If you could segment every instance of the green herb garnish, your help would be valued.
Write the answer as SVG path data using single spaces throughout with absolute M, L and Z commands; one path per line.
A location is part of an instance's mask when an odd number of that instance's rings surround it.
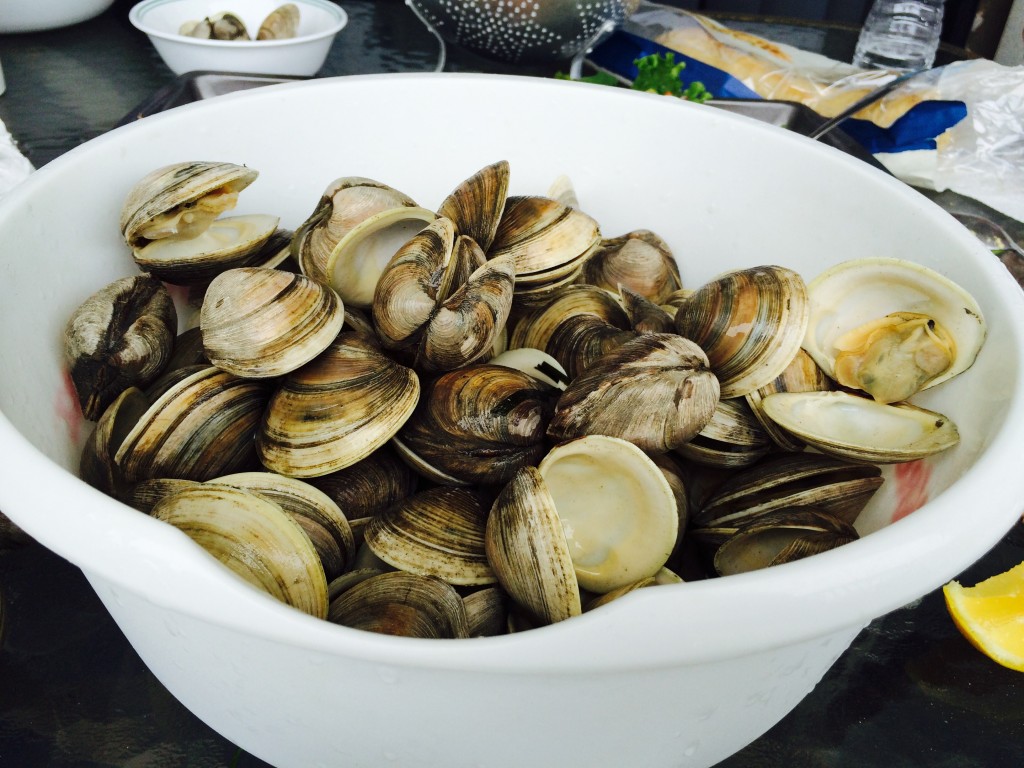
M 638 69 L 637 75 L 631 85 L 631 89 L 673 96 L 702 104 L 713 97 L 701 82 L 695 80 L 684 89 L 678 75 L 686 66 L 685 62 L 676 62 L 674 53 L 669 52 L 664 54 L 654 53 L 635 59 L 633 63 Z M 619 81 L 614 76 L 604 72 L 578 78 L 579 81 L 607 85 L 618 85 Z M 573 79 L 567 74 L 557 71 L 555 79 Z

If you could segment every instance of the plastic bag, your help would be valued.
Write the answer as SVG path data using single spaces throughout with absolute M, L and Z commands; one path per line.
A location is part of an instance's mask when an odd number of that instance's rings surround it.
M 948 189 L 980 201 L 1019 221 L 1024 221 L 1024 66 L 1007 67 L 988 60 L 975 60 L 955 63 L 936 69 L 936 98 L 961 101 L 966 105 L 966 118 L 939 135 L 935 151 L 915 151 L 875 155 L 894 175 L 914 185 L 941 191 Z
M 1024 67 L 1005 67 L 984 59 L 947 65 L 916 76 L 845 123 L 842 129 L 863 144 L 895 175 L 913 185 L 938 190 L 950 189 L 978 200 L 1018 220 L 1024 220 L 1024 78 Z M 643 3 L 614 35 L 590 55 L 601 66 L 629 78 L 633 59 L 655 52 L 674 51 L 686 65 L 681 75 L 684 86 L 697 79 L 717 98 L 758 98 L 800 102 L 825 117 L 834 116 L 896 75 L 885 70 L 864 70 L 822 55 L 732 29 L 709 18 L 653 3 Z

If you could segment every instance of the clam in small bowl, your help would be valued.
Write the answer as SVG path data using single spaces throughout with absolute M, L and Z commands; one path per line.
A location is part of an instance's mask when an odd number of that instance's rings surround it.
M 284 0 L 247 0 L 235 3 L 230 0 L 143 0 L 129 11 L 129 21 L 147 36 L 165 63 L 175 74 L 202 71 L 288 76 L 313 76 L 322 68 L 337 35 L 347 25 L 348 17 L 343 8 L 328 0 L 295 0 L 291 3 L 298 11 L 298 26 L 293 35 L 276 39 L 257 39 L 258 31 L 269 15 L 284 4 Z M 250 39 L 208 39 L 181 34 L 182 25 L 214 18 L 225 13 L 234 14 L 244 25 Z
M 319 79 L 228 95 L 137 121 L 80 146 L 41 169 L 0 201 L 4 279 L 0 285 L 0 325 L 16 330 L 0 337 L 0 509 L 39 542 L 80 567 L 141 658 L 174 696 L 219 733 L 266 762 L 282 768 L 319 765 L 521 768 L 713 766 L 764 733 L 798 704 L 869 622 L 936 589 L 989 550 L 1019 518 L 1024 484 L 1018 464 L 1024 437 L 1024 295 L 999 262 L 952 218 L 912 189 L 845 154 L 779 128 L 661 96 L 564 81 L 478 75 L 412 74 Z M 976 297 L 992 332 L 969 370 L 913 398 L 956 421 L 962 440 L 939 456 L 884 469 L 885 481 L 856 522 L 860 538 L 830 551 L 763 570 L 639 589 L 565 621 L 503 636 L 445 640 L 386 636 L 309 616 L 247 585 L 176 528 L 95 490 L 77 477 L 81 450 L 91 430 L 76 408 L 59 339 L 74 309 L 98 288 L 138 270 L 117 226 L 123 200 L 136 181 L 162 165 L 202 159 L 245 164 L 261 174 L 239 197 L 237 214 L 275 214 L 289 229 L 302 225 L 333 178 L 358 175 L 378 179 L 435 209 L 458 182 L 498 159 L 509 160 L 511 194 L 542 194 L 561 173 L 571 177 L 580 204 L 610 238 L 643 227 L 659 234 L 678 257 L 683 285 L 698 287 L 726 269 L 778 263 L 811 279 L 835 264 L 867 256 L 897 255 L 941 271 Z

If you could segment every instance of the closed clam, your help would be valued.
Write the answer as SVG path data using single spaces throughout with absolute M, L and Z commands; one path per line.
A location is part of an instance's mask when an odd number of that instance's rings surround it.
M 116 449 L 115 461 L 127 483 L 157 477 L 199 480 L 207 480 L 217 476 L 256 467 L 257 463 L 253 440 L 270 393 L 266 383 L 241 378 L 213 367 L 199 367 L 198 370 L 184 369 L 159 394 Z
M 803 342 L 809 315 L 807 288 L 801 276 L 789 269 L 777 266 L 761 266 L 727 273 L 701 286 L 681 302 L 675 316 L 677 333 L 695 342 L 705 351 L 720 382 L 723 398 L 741 396 L 770 382 L 786 368 Z
M 582 374 L 573 380 L 559 398 L 547 433 L 553 440 L 564 440 L 585 435 L 610 435 L 627 440 L 645 450 L 656 453 L 674 449 L 689 441 L 705 427 L 714 414 L 719 398 L 719 385 L 702 350 L 693 342 L 674 334 L 643 334 L 628 341 L 599 359 Z
M 416 476 L 404 461 L 400 460 L 390 445 L 385 445 L 355 464 L 325 475 L 308 478 L 310 483 L 328 495 L 341 509 L 350 520 L 368 517 L 381 512 L 414 492 L 417 484 Z
M 656 234 L 648 230 L 636 230 L 620 237 L 604 239 L 585 261 L 581 275 L 581 281 L 618 292 L 621 286 L 657 304 L 663 304 L 671 294 L 682 287 L 678 267 L 668 244 Z
M 508 599 L 502 588 L 495 586 L 475 590 L 463 598 L 468 622 L 468 633 L 470 637 L 480 637 L 501 635 L 508 632 L 509 613 L 508 608 Z
M 512 305 L 515 274 L 512 256 L 504 256 L 488 260 L 472 238 L 462 235 L 456 236 L 455 222 L 440 216 L 401 247 L 381 273 L 375 291 L 372 309 L 375 327 L 384 344 L 391 348 L 413 350 L 416 366 L 425 370 L 449 370 L 469 364 L 489 354 L 503 331 Z
M 555 291 L 542 306 L 522 315 L 516 323 L 509 340 L 509 348 L 514 349 L 526 347 L 542 350 L 555 358 L 572 379 L 598 357 L 636 335 L 630 328 L 630 320 L 618 297 L 613 293 L 596 286 L 582 284 L 566 286 Z
M 157 377 L 171 357 L 177 326 L 177 314 L 169 292 L 158 280 L 146 274 L 118 279 L 87 298 L 73 313 L 64 330 L 64 357 L 84 418 L 95 421 L 118 395 L 128 386 L 144 386 Z
M 180 491 L 165 498 L 154 507 L 151 515 L 178 528 L 244 580 L 289 605 L 319 618 L 326 618 L 328 605 L 326 578 L 318 556 L 310 540 L 297 523 L 272 501 L 239 488 L 203 483 Z
M 371 576 L 343 592 L 330 603 L 328 619 L 335 623 L 350 627 L 383 634 L 421 638 L 469 638 L 469 625 L 463 600 L 451 585 L 438 578 L 395 571 Z
M 263 378 L 279 376 L 299 368 L 322 352 L 338 335 L 344 323 L 344 311 L 341 301 L 333 290 L 302 275 L 273 269 L 255 268 L 240 268 L 224 272 L 212 281 L 206 292 L 200 315 L 200 326 L 204 351 L 212 364 L 242 377 Z
M 584 260 L 601 240 L 597 222 L 578 209 L 566 206 L 549 198 L 537 196 L 509 196 L 488 254 L 491 259 L 508 253 L 514 257 L 518 291 L 533 288 L 578 273 Z
M 325 351 L 312 361 L 286 376 L 268 404 L 256 441 L 257 452 L 265 467 L 281 474 L 301 478 L 327 474 L 356 463 L 390 440 L 412 413 L 419 398 L 419 380 L 415 372 L 387 358 L 359 334 L 343 332 Z
M 127 486 L 122 473 L 115 460 L 117 450 L 126 437 L 143 416 L 150 405 L 150 401 L 138 387 L 127 387 L 102 413 L 82 450 L 79 465 L 79 476 L 91 486 L 116 498 L 121 498 Z
M 759 517 L 741 526 L 718 547 L 714 554 L 713 566 L 717 574 L 725 576 L 795 561 L 843 545 L 859 538 L 857 531 L 850 524 L 827 512 L 809 507 L 797 508 L 783 508 Z
M 401 570 L 422 575 L 436 576 L 453 585 L 477 585 L 494 583 L 496 578 L 488 562 L 484 549 L 486 510 L 478 493 L 462 488 L 438 487 L 415 494 L 393 505 L 368 521 L 364 534 L 367 546 L 385 562 Z
M 538 462 L 546 450 L 545 432 L 558 391 L 518 370 L 499 365 L 477 364 L 441 375 L 430 384 L 414 414 L 399 432 L 396 447 L 420 472 L 436 482 L 451 484 L 485 483 L 494 484 L 506 482 L 520 467 Z
M 453 221 L 457 234 L 471 238 L 485 252 L 489 252 L 507 201 L 510 172 L 509 162 L 502 160 L 484 167 L 458 185 L 438 206 L 437 214 Z
M 263 19 L 257 31 L 256 40 L 278 40 L 294 38 L 298 35 L 301 18 L 299 7 L 293 3 L 286 3 L 277 7 Z
M 341 509 L 323 492 L 306 482 L 268 472 L 244 472 L 217 477 L 212 482 L 239 488 L 264 497 L 279 505 L 303 530 L 311 540 L 324 568 L 325 576 L 329 580 L 342 573 L 352 562 L 355 556 L 355 540 L 349 521 Z
M 771 457 L 728 477 L 696 504 L 691 517 L 691 525 L 696 530 L 709 528 L 736 527 L 769 512 L 788 507 L 813 507 L 822 509 L 853 525 L 862 510 L 884 481 L 877 466 L 864 463 L 855 463 L 814 453 L 797 453 Z
M 674 318 L 675 308 L 670 313 L 664 306 L 657 304 L 641 295 L 632 291 L 621 284 L 618 289 L 622 302 L 630 321 L 630 325 L 633 330 L 640 332 L 653 332 L 657 333 L 674 332 L 675 328 Z
M 747 403 L 743 398 L 732 398 L 719 401 L 709 422 L 693 439 L 675 449 L 679 455 L 696 463 L 705 465 L 735 468 L 749 466 L 767 454 L 771 447 L 771 440 Z

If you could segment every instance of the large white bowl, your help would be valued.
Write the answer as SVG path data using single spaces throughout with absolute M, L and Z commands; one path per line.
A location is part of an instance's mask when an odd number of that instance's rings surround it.
M 228 10 L 240 17 L 251 34 L 255 35 L 263 19 L 286 0 L 250 0 L 232 4 L 231 0 L 143 0 L 129 11 L 129 21 L 148 36 L 155 49 L 170 69 L 177 74 L 199 71 L 298 76 L 312 76 L 321 69 L 338 32 L 347 25 L 347 13 L 338 5 L 328 0 L 287 0 L 295 3 L 300 11 L 299 33 L 295 38 L 265 41 L 231 41 L 198 39 L 177 34 L 183 22 L 200 19 Z
M 929 592 L 977 559 L 1012 526 L 1024 498 L 1019 459 L 1024 441 L 1024 297 L 998 261 L 940 209 L 893 178 L 826 146 L 748 119 L 663 97 L 570 82 L 473 75 L 385 75 L 310 81 L 228 96 L 147 118 L 89 142 L 40 170 L 0 203 L 0 328 L 0 454 L 0 508 L 38 540 L 80 567 L 135 648 L 169 691 L 225 737 L 278 766 L 509 766 L 710 766 L 744 746 L 791 711 L 870 620 Z M 92 291 L 135 269 L 116 226 L 123 195 L 138 178 L 160 164 L 191 159 L 229 160 L 255 167 L 262 175 L 241 197 L 240 212 L 277 212 L 290 227 L 304 220 L 334 177 L 362 174 L 388 183 L 435 207 L 457 182 L 500 157 L 511 161 L 513 193 L 542 193 L 560 172 L 573 178 L 581 203 L 611 236 L 644 226 L 661 234 L 678 253 L 685 283 L 693 286 L 726 268 L 779 262 L 811 276 L 842 259 L 890 254 L 929 264 L 976 295 L 993 330 L 973 369 L 920 398 L 957 421 L 963 441 L 943 457 L 894 473 L 863 516 L 861 540 L 800 562 L 740 576 L 641 590 L 580 618 L 513 636 L 463 641 L 428 641 L 380 636 L 309 618 L 245 586 L 178 531 L 96 492 L 75 477 L 79 444 L 87 431 L 72 405 L 60 350 L 62 327 L 73 308 Z
M 100 14 L 113 4 L 113 0 L 4 0 L 0 5 L 0 33 L 16 33 L 41 31 L 68 26 L 88 20 Z

